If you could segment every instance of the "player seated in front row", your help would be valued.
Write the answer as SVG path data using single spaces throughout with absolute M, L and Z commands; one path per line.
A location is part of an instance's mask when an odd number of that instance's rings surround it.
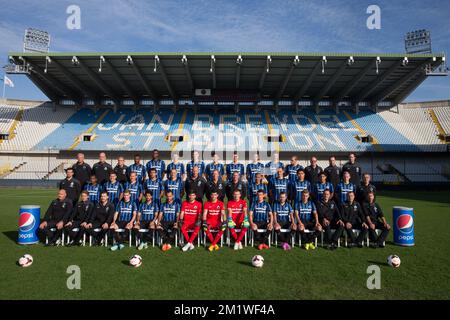
M 348 245 L 350 248 L 356 246 L 363 248 L 363 242 L 367 235 L 368 230 L 368 226 L 366 222 L 366 218 L 364 214 L 363 210 L 360 204 L 355 199 L 355 193 L 351 191 L 348 194 L 348 201 L 341 205 L 341 218 L 344 224 L 345 231 L 347 234 L 351 242 Z M 354 230 L 360 230 L 357 237 Z
M 159 213 L 159 208 L 158 204 L 153 201 L 152 192 L 148 190 L 145 193 L 145 202 L 142 203 L 139 208 L 136 223 L 133 230 L 134 230 L 135 236 L 139 244 L 138 250 L 146 249 L 148 247 L 147 240 L 152 240 L 158 223 Z M 138 230 L 148 230 L 148 232 L 141 232 Z
M 100 200 L 99 203 L 95 204 L 93 211 L 87 222 L 85 226 L 86 231 L 92 238 L 92 245 L 101 244 L 102 240 L 108 231 L 110 226 L 112 222 L 115 211 L 115 206 L 109 200 L 107 191 L 103 191 L 100 196 Z
M 378 247 L 383 248 L 385 245 L 385 241 L 391 228 L 387 222 L 384 216 L 383 212 L 381 208 L 375 201 L 375 195 L 373 191 L 368 193 L 369 202 L 365 204 L 364 211 L 365 209 L 366 220 L 369 227 L 369 237 L 372 242 L 371 246 L 374 248 Z M 381 230 L 381 234 L 378 236 L 376 232 L 377 229 Z
M 217 244 L 220 240 L 223 234 L 226 229 L 226 218 L 224 206 L 223 202 L 217 199 L 219 196 L 217 191 L 215 190 L 210 193 L 210 201 L 206 202 L 204 206 L 203 213 L 203 229 L 211 244 L 208 249 L 210 252 L 219 250 L 219 246 Z M 213 236 L 212 231 L 216 231 L 216 237 Z
M 169 243 L 174 241 L 176 233 L 178 232 L 178 223 L 180 212 L 180 204 L 174 200 L 173 192 L 169 190 L 166 194 L 166 202 L 161 205 L 160 210 L 160 214 L 159 223 L 157 228 L 159 235 L 163 242 L 162 246 L 162 250 L 164 251 L 171 250 L 171 244 Z
M 280 200 L 274 203 L 273 209 L 274 225 L 275 232 L 278 238 L 280 239 L 283 250 L 290 250 L 291 248 L 286 237 L 287 236 L 285 232 L 281 232 L 281 230 L 290 230 L 289 235 L 290 236 L 294 235 L 297 231 L 297 227 L 294 216 L 294 211 L 291 205 L 287 200 L 287 195 L 284 191 L 280 195 Z
M 64 225 L 68 220 L 72 212 L 73 205 L 71 200 L 67 198 L 67 194 L 65 190 L 61 188 L 58 192 L 57 199 L 53 200 L 50 205 L 46 212 L 42 222 L 39 227 L 42 233 L 47 237 L 48 241 L 47 245 L 51 246 L 60 244 L 60 237 L 61 237 Z
M 230 235 L 235 241 L 234 250 L 243 250 L 242 242 L 241 242 L 244 238 L 248 228 L 250 227 L 247 211 L 247 202 L 241 199 L 241 191 L 237 189 L 233 193 L 233 200 L 228 201 L 228 226 L 230 230 Z M 235 230 L 240 228 L 240 231 Z
M 181 210 L 179 221 L 179 224 L 186 243 L 181 250 L 184 251 L 193 250 L 195 247 L 193 243 L 197 237 L 200 230 L 201 222 L 202 207 L 202 203 L 196 200 L 196 192 L 192 190 L 188 192 L 188 200 L 184 201 L 182 205 Z M 191 235 L 188 234 L 191 233 Z
M 88 220 L 91 215 L 94 208 L 94 204 L 89 200 L 89 193 L 85 190 L 81 192 L 80 201 L 76 205 L 71 216 L 67 222 L 64 227 L 66 233 L 70 238 L 69 245 L 78 245 L 82 244 L 82 239 L 85 232 L 85 228 Z
M 129 190 L 125 190 L 123 194 L 123 198 L 117 206 L 115 214 L 112 222 L 110 228 L 112 234 L 116 242 L 111 248 L 112 251 L 120 250 L 125 247 L 123 243 L 124 239 L 128 238 L 129 233 L 133 227 L 137 214 L 137 210 L 136 203 L 131 200 L 131 194 Z M 122 232 L 117 232 L 118 230 L 122 230 Z
M 318 213 L 320 222 L 325 234 L 325 238 L 327 243 L 327 248 L 334 251 L 337 247 L 338 240 L 342 234 L 344 226 L 339 209 L 337 205 L 332 199 L 332 193 L 329 189 L 325 189 L 321 196 L 321 200 L 317 204 Z M 335 229 L 334 233 L 331 232 Z
M 322 228 L 319 222 L 316 206 L 314 204 L 310 199 L 310 192 L 306 189 L 302 191 L 301 201 L 295 204 L 295 211 L 296 219 L 298 223 L 298 229 L 302 242 L 303 246 L 306 250 L 315 249 L 314 242 L 318 235 L 322 230 Z
M 269 249 L 268 242 L 269 236 L 273 229 L 273 218 L 272 209 L 269 203 L 265 199 L 266 195 L 262 189 L 257 192 L 257 201 L 252 204 L 249 213 L 249 219 L 250 225 L 254 235 L 255 240 L 259 242 L 258 250 Z M 266 230 L 259 233 L 258 230 Z

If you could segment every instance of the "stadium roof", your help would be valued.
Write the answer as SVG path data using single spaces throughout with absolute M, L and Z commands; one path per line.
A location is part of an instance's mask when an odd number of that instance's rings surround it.
M 262 53 L 244 52 L 174 53 L 170 52 L 76 53 L 9 53 L 10 61 L 17 65 L 29 65 L 28 77 L 53 101 L 64 99 L 73 100 L 77 105 L 81 105 L 85 99 L 91 99 L 97 103 L 106 98 L 111 99 L 118 105 L 124 99 L 132 99 L 137 106 L 144 99 L 150 99 L 156 102 L 169 99 L 175 101 L 190 99 L 194 101 L 212 101 L 256 102 L 261 100 L 290 101 L 310 100 L 315 106 L 325 99 L 335 105 L 342 101 L 348 101 L 355 105 L 363 101 L 374 107 L 385 100 L 398 105 L 427 78 L 426 67 L 433 69 L 442 63 L 444 54 L 362 54 L 340 53 L 313 53 L 291 52 L 287 53 L 267 52 Z M 196 89 L 211 89 L 211 95 L 201 96 L 196 95 Z

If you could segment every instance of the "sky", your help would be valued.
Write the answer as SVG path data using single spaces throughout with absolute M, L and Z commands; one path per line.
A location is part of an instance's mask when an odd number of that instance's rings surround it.
M 51 52 L 98 52 L 193 51 L 198 52 L 221 51 L 269 51 L 386 53 L 401 53 L 405 52 L 403 38 L 408 31 L 427 28 L 432 34 L 433 52 L 450 52 L 450 0 L 411 1 L 395 0 L 368 1 L 364 0 L 257 0 L 227 1 L 209 0 L 160 1 L 108 0 L 72 1 L 60 0 L 18 0 L 14 1 L 0 0 L 0 62 L 3 67 L 7 62 L 8 52 L 22 50 L 23 35 L 26 28 L 31 27 L 48 31 L 51 35 Z M 450 99 L 450 77 L 429 77 L 406 101 L 418 101 Z M 25 76 L 9 75 L 16 87 L 5 90 L 7 98 L 34 99 L 47 99 Z M 369 5 L 377 5 L 381 10 L 381 28 L 377 30 L 368 30 L 366 22 L 370 15 L 366 12 Z M 69 30 L 66 24 L 69 14 L 65 12 L 70 5 L 77 5 L 80 9 L 81 29 Z

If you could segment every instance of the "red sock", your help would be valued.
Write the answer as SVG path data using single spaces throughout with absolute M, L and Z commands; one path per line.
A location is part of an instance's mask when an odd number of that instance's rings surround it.
M 206 234 L 210 242 L 212 243 L 214 242 L 214 238 L 209 228 L 209 226 L 206 231 Z
M 231 230 L 230 228 L 230 233 L 233 238 L 237 241 L 237 239 L 238 237 L 236 232 L 234 228 L 232 228 Z
M 215 238 L 211 245 L 215 245 L 220 241 L 222 234 L 223 236 L 223 231 L 220 229 L 217 233 Z
M 183 235 L 185 240 L 188 241 L 189 237 L 189 233 L 188 232 L 186 227 L 185 229 L 184 225 L 181 229 Z
M 194 229 L 193 233 L 192 233 L 190 238 L 189 241 L 191 243 L 193 243 L 197 236 L 200 230 L 200 227 L 198 226 L 197 225 Z
M 236 240 L 236 242 L 241 242 L 245 235 L 247 230 L 246 228 L 241 228 L 241 232 L 240 230 L 239 236 Z

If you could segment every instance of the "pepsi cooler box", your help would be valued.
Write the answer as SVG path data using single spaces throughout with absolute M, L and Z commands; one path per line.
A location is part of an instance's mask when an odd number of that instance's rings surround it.
M 35 244 L 39 242 L 37 234 L 37 230 L 40 224 L 40 206 L 30 205 L 25 205 L 20 207 L 19 214 L 19 223 L 18 240 L 18 244 L 28 245 L 31 244 Z
M 394 244 L 402 246 L 415 246 L 414 229 L 414 211 L 412 208 L 398 207 L 393 207 L 393 217 L 394 239 Z

